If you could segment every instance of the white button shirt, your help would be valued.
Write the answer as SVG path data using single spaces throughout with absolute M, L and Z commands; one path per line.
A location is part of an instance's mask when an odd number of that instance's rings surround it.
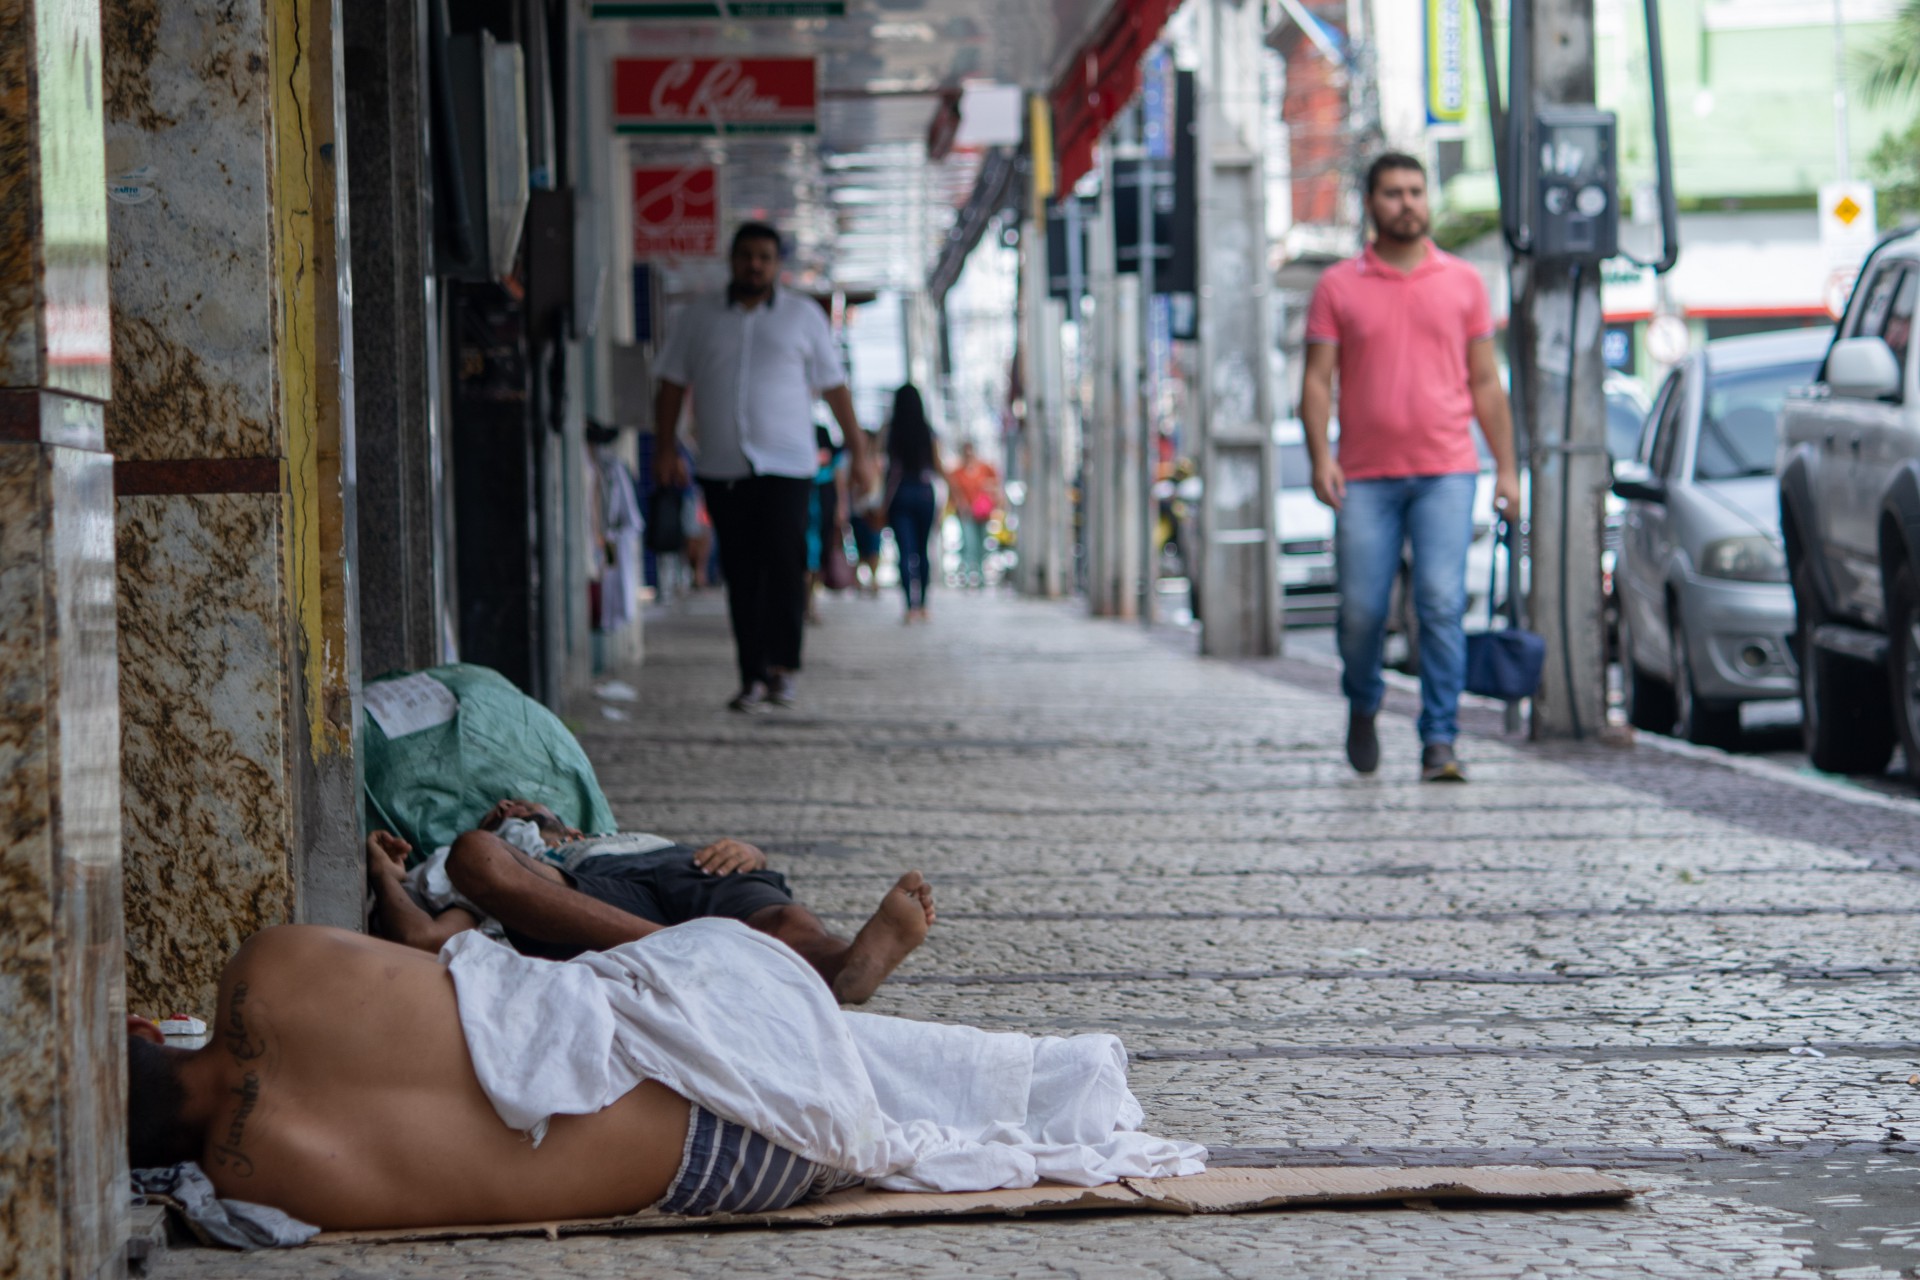
M 824 311 L 809 298 L 776 287 L 765 301 L 749 310 L 730 303 L 724 292 L 691 300 L 673 317 L 654 366 L 657 377 L 691 389 L 698 447 L 697 475 L 703 479 L 734 480 L 756 474 L 798 478 L 813 478 L 818 467 L 812 403 L 821 393 L 844 385 L 846 380 Z

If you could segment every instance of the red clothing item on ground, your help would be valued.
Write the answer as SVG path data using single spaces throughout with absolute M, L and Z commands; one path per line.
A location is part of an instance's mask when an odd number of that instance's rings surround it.
M 1479 470 L 1470 432 L 1474 414 L 1468 379 L 1468 345 L 1491 336 L 1494 328 L 1485 287 L 1474 267 L 1428 243 L 1426 257 L 1410 272 L 1403 272 L 1382 261 L 1370 244 L 1360 256 L 1330 267 L 1318 281 L 1307 316 L 1306 342 L 1338 345 L 1338 459 L 1348 480 L 1440 475 Z

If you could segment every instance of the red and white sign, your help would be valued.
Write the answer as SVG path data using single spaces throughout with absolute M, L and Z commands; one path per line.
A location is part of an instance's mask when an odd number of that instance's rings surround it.
M 616 132 L 630 134 L 742 133 L 814 133 L 818 101 L 816 61 L 812 58 L 682 58 L 617 58 L 614 63 L 614 123 Z
M 649 261 L 664 258 L 717 256 L 719 241 L 719 217 L 716 168 L 710 167 L 636 167 L 632 173 L 633 252 L 635 261 Z

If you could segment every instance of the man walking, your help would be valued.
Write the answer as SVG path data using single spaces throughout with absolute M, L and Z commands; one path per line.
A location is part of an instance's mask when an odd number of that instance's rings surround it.
M 1366 204 L 1376 237 L 1360 256 L 1329 268 L 1316 286 L 1306 324 L 1307 357 L 1300 412 L 1312 461 L 1315 495 L 1337 512 L 1338 639 L 1349 711 L 1346 755 L 1357 772 L 1370 775 L 1380 763 L 1375 718 L 1384 693 L 1381 668 L 1386 616 L 1404 542 L 1412 545 L 1414 601 L 1419 625 L 1421 780 L 1465 781 L 1456 753 L 1457 703 L 1465 678 L 1466 557 L 1471 542 L 1478 463 L 1469 428 L 1476 419 L 1496 464 L 1496 508 L 1517 515 L 1519 496 L 1510 414 L 1493 349 L 1493 326 L 1486 290 L 1474 268 L 1431 243 L 1425 169 L 1413 156 L 1387 152 L 1368 169 Z M 1328 439 L 1337 370 L 1340 430 L 1337 460 Z
M 683 487 L 687 476 L 674 439 L 683 402 L 691 389 L 699 450 L 695 471 L 719 544 L 741 684 L 729 707 L 742 712 L 793 706 L 807 600 L 807 527 L 817 459 L 811 404 L 819 396 L 833 413 L 851 452 L 855 489 L 871 487 L 873 465 L 824 313 L 812 300 L 778 286 L 782 242 L 775 228 L 750 221 L 737 228 L 730 251 L 731 282 L 723 293 L 694 299 L 675 317 L 655 364 L 658 382 L 654 407 L 656 484 Z

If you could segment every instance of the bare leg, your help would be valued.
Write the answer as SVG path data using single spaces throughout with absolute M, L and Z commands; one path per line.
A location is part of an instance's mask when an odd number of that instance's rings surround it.
M 815 915 L 797 904 L 762 909 L 746 921 L 749 926 L 778 938 L 794 949 L 818 971 L 842 1004 L 863 1004 L 900 963 L 923 942 L 935 917 L 932 890 L 918 871 L 904 874 L 883 899 L 879 908 L 850 943 L 830 935 Z
M 610 949 L 658 930 L 660 926 L 569 888 L 560 870 L 530 858 L 493 834 L 474 830 L 457 838 L 447 864 L 448 876 L 462 895 L 513 931 L 549 944 L 586 951 Z

